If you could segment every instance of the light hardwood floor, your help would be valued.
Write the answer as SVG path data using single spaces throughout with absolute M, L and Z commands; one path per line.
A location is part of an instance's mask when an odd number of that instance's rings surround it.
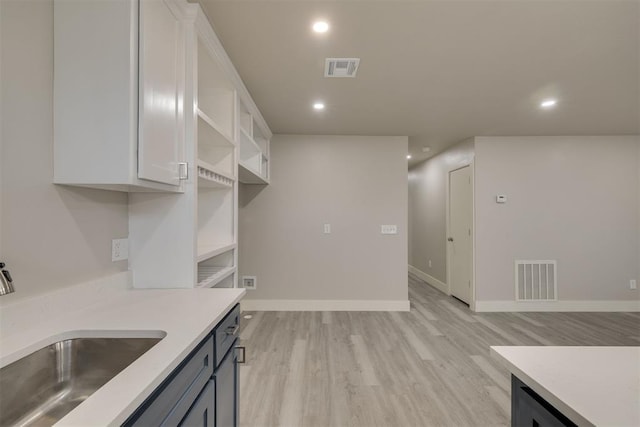
M 241 345 L 247 346 L 247 363 L 241 367 L 241 425 L 246 427 L 287 426 L 296 427 L 321 426 L 504 426 L 510 423 L 510 373 L 488 355 L 490 345 L 640 345 L 640 313 L 504 313 L 474 314 L 463 304 L 409 275 L 410 313 L 369 312 L 244 312 L 253 316 L 250 320 L 242 320 Z

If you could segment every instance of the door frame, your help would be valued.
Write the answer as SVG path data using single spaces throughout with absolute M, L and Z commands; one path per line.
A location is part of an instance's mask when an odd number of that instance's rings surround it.
M 470 166 L 472 202 L 472 222 L 471 245 L 471 296 L 469 304 L 470 309 L 475 312 L 476 295 L 475 282 L 476 270 L 475 259 L 476 261 L 475 252 L 476 217 L 475 212 L 475 175 L 474 160 L 472 159 L 469 163 L 460 165 L 448 170 L 446 176 L 446 191 L 445 195 L 446 199 L 446 234 L 445 239 L 451 235 L 450 224 L 450 173 Z M 446 249 L 446 275 L 447 293 L 451 297 L 451 258 L 452 256 L 451 251 L 452 247 L 446 239 L 445 241 Z

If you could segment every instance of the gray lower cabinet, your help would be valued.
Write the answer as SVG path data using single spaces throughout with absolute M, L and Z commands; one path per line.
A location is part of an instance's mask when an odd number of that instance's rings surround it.
M 131 416 L 123 425 L 141 427 L 175 426 L 196 427 L 237 427 L 239 423 L 239 375 L 238 362 L 235 350 L 239 329 L 239 305 L 236 305 L 225 317 Z
M 238 382 L 238 370 L 237 357 L 232 348 L 227 354 L 218 367 L 214 375 L 216 395 L 216 412 L 215 410 L 216 427 L 234 427 L 239 425 L 238 416 L 239 402 L 237 392 L 239 391 Z
M 540 396 L 518 378 L 512 374 L 512 427 L 578 427 L 563 414 Z
M 193 406 L 181 423 L 180 426 L 197 427 L 214 427 L 216 424 L 215 403 L 216 405 L 215 392 L 215 385 L 213 381 L 209 381 L 207 385 L 193 405 Z

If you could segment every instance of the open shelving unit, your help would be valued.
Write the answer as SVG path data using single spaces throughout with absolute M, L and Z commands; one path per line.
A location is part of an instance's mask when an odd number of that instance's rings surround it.
M 231 243 L 233 244 L 223 245 L 224 246 L 218 245 L 209 246 L 203 245 L 198 247 L 197 252 L 197 262 L 205 261 L 216 256 L 232 250 L 236 249 L 236 243 Z
M 225 71 L 224 64 L 220 62 L 211 33 L 207 31 L 198 31 L 197 36 L 197 97 L 194 104 L 197 120 L 196 130 L 198 179 L 197 186 L 197 272 L 196 287 L 235 287 L 237 282 L 237 211 L 238 207 L 237 174 L 238 150 L 235 137 L 237 127 L 236 120 L 237 95 L 234 83 Z
M 235 285 L 234 277 L 237 270 L 235 263 L 234 251 L 227 251 L 211 257 L 203 261 L 198 264 L 198 270 L 197 287 L 234 287 L 229 284 Z
M 231 287 L 229 281 L 223 281 L 236 272 L 236 266 L 222 267 L 206 267 L 202 266 L 198 268 L 198 283 L 196 287 L 200 288 L 223 287 Z
M 199 5 L 186 2 L 178 2 L 184 9 L 184 82 L 183 103 L 184 157 L 188 172 L 181 185 L 184 193 L 170 197 L 141 193 L 130 196 L 129 210 L 130 222 L 130 268 L 133 272 L 133 286 L 139 288 L 177 288 L 238 287 L 238 195 L 240 183 L 267 183 L 269 174 L 268 156 L 270 131 Z M 157 266 L 168 266 L 164 270 Z
M 239 164 L 238 178 L 241 183 L 250 184 L 269 184 L 269 139 L 265 136 L 269 131 L 265 132 L 261 124 L 243 103 L 240 103 L 239 110 L 239 149 L 240 153 Z

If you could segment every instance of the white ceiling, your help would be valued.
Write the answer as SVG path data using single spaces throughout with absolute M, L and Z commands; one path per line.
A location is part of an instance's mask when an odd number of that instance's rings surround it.
M 529 0 L 471 1 L 406 1 L 402 0 L 354 1 L 200 0 L 218 35 L 264 117 L 275 134 L 409 135 L 412 164 L 468 137 L 486 135 L 584 135 L 640 133 L 640 1 Z M 356 79 L 329 79 L 322 77 L 325 57 L 357 57 L 362 59 Z M 311 31 L 312 22 L 321 17 L 331 24 L 329 32 L 321 36 Z M 558 98 L 557 108 L 547 111 L 540 110 L 538 103 L 546 97 Z M 323 100 L 328 108 L 318 113 L 311 108 L 314 100 Z M 422 153 L 422 146 L 431 146 L 431 153 Z

